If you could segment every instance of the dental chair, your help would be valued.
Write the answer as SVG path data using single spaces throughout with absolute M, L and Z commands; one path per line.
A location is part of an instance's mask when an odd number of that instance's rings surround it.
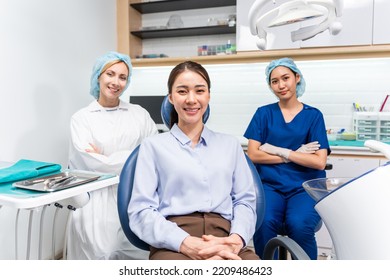
M 130 243 L 142 250 L 149 250 L 150 246 L 133 233 L 129 225 L 129 219 L 127 211 L 129 202 L 131 198 L 136 164 L 139 150 L 139 145 L 132 152 L 125 163 L 121 173 L 118 186 L 117 205 L 120 222 L 123 230 Z M 265 249 L 265 259 L 273 259 L 274 253 L 280 248 L 282 248 L 290 253 L 292 259 L 297 260 L 308 260 L 310 259 L 301 247 L 293 240 L 285 236 L 279 236 L 270 240 Z M 246 158 L 251 171 L 255 183 L 256 195 L 257 199 L 256 206 L 257 217 L 256 226 L 256 230 L 259 228 L 263 220 L 264 214 L 265 201 L 262 183 L 255 167 L 247 155 Z M 161 104 L 161 115 L 164 123 L 169 129 L 170 125 L 170 114 L 173 108 L 173 107 L 166 96 Z M 203 117 L 203 122 L 205 123 L 209 116 L 210 108 L 208 107 Z

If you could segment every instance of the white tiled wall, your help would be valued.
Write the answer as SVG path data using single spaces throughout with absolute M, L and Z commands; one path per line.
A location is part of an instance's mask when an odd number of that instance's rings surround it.
M 323 112 L 327 128 L 337 129 L 344 128 L 348 130 L 352 130 L 352 116 L 353 110 L 352 103 L 356 102 L 367 107 L 373 107 L 377 111 L 386 94 L 390 94 L 390 58 L 379 58 L 377 59 L 338 60 L 314 61 L 296 61 L 307 83 L 305 94 L 301 97 L 301 101 L 318 108 Z M 252 64 L 211 65 L 205 65 L 211 79 L 211 113 L 207 126 L 215 130 L 237 136 L 243 143 L 247 142 L 242 136 L 249 122 L 257 107 L 277 101 L 266 84 L 264 71 L 267 63 L 254 63 Z M 123 97 L 126 101 L 130 95 L 167 95 L 167 81 L 169 73 L 172 67 L 145 67 L 143 68 L 134 68 L 131 85 Z

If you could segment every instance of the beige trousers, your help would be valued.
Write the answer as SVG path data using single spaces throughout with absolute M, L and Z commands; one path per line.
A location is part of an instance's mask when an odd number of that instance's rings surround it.
M 214 213 L 204 213 L 196 212 L 191 214 L 183 216 L 171 216 L 167 217 L 167 220 L 174 222 L 181 228 L 192 236 L 198 237 L 202 237 L 202 235 L 213 235 L 219 237 L 225 237 L 229 236 L 230 230 L 230 221 L 224 219 L 221 215 Z M 149 259 L 154 260 L 190 260 L 190 258 L 183 254 L 165 249 L 150 247 L 150 254 Z M 238 255 L 244 260 L 258 260 L 259 258 L 250 248 L 243 248 Z

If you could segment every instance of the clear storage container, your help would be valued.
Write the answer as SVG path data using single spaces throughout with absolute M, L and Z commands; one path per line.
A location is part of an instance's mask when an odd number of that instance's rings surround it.
M 378 136 L 378 124 L 379 122 L 378 113 L 374 112 L 355 112 L 353 118 L 353 124 L 354 130 L 356 133 L 356 140 L 360 141 L 371 140 L 377 140 Z

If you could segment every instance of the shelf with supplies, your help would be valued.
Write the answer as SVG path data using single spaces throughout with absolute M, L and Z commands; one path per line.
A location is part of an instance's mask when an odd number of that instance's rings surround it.
M 183 37 L 231 35 L 231 38 L 227 38 L 226 41 L 230 40 L 234 43 L 236 31 L 235 12 L 236 0 L 176 0 L 154 1 L 142 2 L 139 0 L 117 0 L 117 4 L 118 52 L 129 53 L 131 58 L 142 57 L 149 57 L 147 52 L 149 41 L 143 41 L 149 39 L 161 39 Z M 158 19 L 158 13 L 174 11 L 181 11 L 197 9 L 202 9 L 207 10 L 211 8 L 217 8 L 217 11 L 232 11 L 223 19 L 215 19 L 210 17 L 208 23 L 206 18 L 204 24 L 197 22 L 188 23 L 184 26 L 181 18 L 180 13 L 171 15 L 167 24 L 163 23 L 156 26 L 148 26 L 148 21 L 144 21 L 144 14 L 157 14 L 145 18 L 154 18 Z M 209 45 L 210 39 L 213 43 L 213 37 L 208 37 L 206 45 Z M 194 50 L 199 46 L 194 45 Z M 172 53 L 168 55 L 174 57 Z M 205 45 L 201 43 L 198 45 Z

